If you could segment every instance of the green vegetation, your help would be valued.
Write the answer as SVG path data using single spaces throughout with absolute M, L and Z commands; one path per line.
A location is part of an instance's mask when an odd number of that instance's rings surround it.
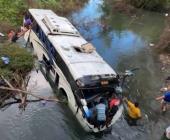
M 33 4 L 32 2 L 32 6 L 36 8 L 45 8 L 49 9 L 47 8 L 51 9 L 57 13 L 64 14 L 68 13 L 73 10 L 78 9 L 83 5 L 81 4 L 85 4 L 83 3 L 87 1 L 88 0 L 80 0 L 82 1 L 76 0 L 40 0 L 42 1 L 38 0 L 35 0 Z
M 14 25 L 19 24 L 21 24 L 21 17 L 23 17 L 23 16 L 22 12 L 25 11 L 25 10 L 27 6 L 25 4 L 24 0 L 14 0 L 16 1 L 10 0 L 0 0 L 0 21 L 5 21 Z
M 151 11 L 155 11 L 160 12 L 165 11 L 169 11 L 170 7 L 170 0 L 106 0 L 108 1 L 104 1 L 104 4 L 105 10 L 113 9 L 115 11 L 123 11 L 125 13 L 130 13 L 134 11 L 134 8 L 150 10 Z
M 82 1 L 74 0 L 33 0 L 35 1 L 31 0 L 0 0 L 0 22 L 1 24 L 3 20 L 3 23 L 6 22 L 16 26 L 17 25 L 22 25 L 22 21 L 24 13 L 26 12 L 28 8 L 42 8 L 51 9 L 61 15 L 61 14 L 65 14 L 68 13 L 73 10 L 78 9 L 88 0 L 80 0 Z
M 80 0 L 82 1 L 76 0 L 0 0 L 0 32 L 6 33 L 11 29 L 16 29 L 17 25 L 22 25 L 23 17 L 28 8 L 38 8 L 51 9 L 57 13 L 57 14 L 62 15 L 68 13 L 73 10 L 79 9 L 87 0 Z M 20 48 L 15 44 L 6 44 L 5 42 L 3 45 L 1 41 L 0 48 L 0 75 L 2 75 L 11 81 L 14 77 L 18 77 L 17 79 L 22 79 L 23 82 L 23 80 L 28 73 L 32 70 L 33 66 L 33 58 L 31 54 L 27 52 L 24 48 Z M 7 65 L 4 64 L 1 59 L 2 56 L 8 56 L 11 62 Z M 16 78 L 15 80 L 14 84 L 16 81 Z
M 4 46 L 0 45 L 0 58 L 3 56 L 8 56 L 10 61 L 7 65 L 3 63 L 2 59 L 0 59 L 0 75 L 2 75 L 7 78 L 10 79 L 11 79 L 15 76 L 20 76 L 18 77 L 23 78 L 32 70 L 34 63 L 32 55 L 24 48 L 21 48 L 19 47 L 15 44 L 5 44 L 3 45 Z
M 54 10 L 56 12 L 61 15 L 61 14 L 65 14 L 73 10 L 80 8 L 87 0 L 82 0 L 81 2 L 77 0 L 15 0 L 17 1 L 9 0 L 0 0 L 0 32 L 8 33 L 8 30 L 16 28 L 16 26 L 21 25 L 22 25 L 22 20 L 24 15 L 28 8 L 45 8 Z M 4 75 L 4 76 L 9 78 L 13 76 L 15 74 L 19 74 L 24 78 L 32 68 L 33 66 L 33 59 L 31 55 L 24 49 L 23 48 L 19 48 L 16 44 L 9 45 L 5 44 L 1 44 L 0 47 L 0 57 L 4 56 L 5 55 L 9 56 L 10 60 L 10 64 L 8 65 L 4 65 L 1 59 L 0 62 L 0 75 Z
M 169 0 L 124 0 L 128 3 L 129 3 L 137 8 L 141 8 L 155 11 L 161 11 L 167 8 L 167 7 Z

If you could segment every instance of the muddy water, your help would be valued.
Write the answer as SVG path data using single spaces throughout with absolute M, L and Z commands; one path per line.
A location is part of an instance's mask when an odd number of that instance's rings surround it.
M 160 70 L 161 66 L 158 60 L 158 55 L 147 45 L 151 42 L 154 42 L 158 37 L 164 25 L 164 19 L 163 15 L 156 13 L 142 12 L 137 16 L 133 16 L 131 17 L 120 14 L 113 13 L 109 16 L 102 10 L 101 5 L 104 3 L 100 0 L 91 0 L 81 9 L 71 14 L 69 17 L 79 30 L 84 37 L 92 43 L 93 43 L 99 53 L 117 72 L 121 72 L 126 69 L 130 69 L 138 66 L 140 70 L 136 72 L 135 76 L 131 78 L 124 94 L 132 100 L 138 100 L 141 106 L 143 117 L 141 122 L 141 126 L 133 127 L 128 126 L 123 117 L 113 126 L 111 132 L 98 135 L 88 134 L 83 131 L 74 117 L 67 107 L 67 105 L 52 103 L 44 103 L 40 102 L 36 103 L 30 103 L 24 113 L 18 110 L 18 105 L 12 105 L 4 111 L 0 111 L 0 135 L 2 140 L 52 140 L 56 139 L 63 140 L 95 140 L 99 139 L 110 140 L 161 140 L 165 128 L 170 125 L 169 112 L 164 115 L 160 114 L 159 105 L 154 99 L 157 95 L 161 95 L 158 91 L 162 84 L 164 79 L 168 73 L 165 73 Z M 31 79 L 29 85 L 29 89 L 34 90 L 37 94 L 47 96 L 53 95 L 53 92 L 49 85 L 40 72 L 37 74 L 34 70 L 31 74 Z

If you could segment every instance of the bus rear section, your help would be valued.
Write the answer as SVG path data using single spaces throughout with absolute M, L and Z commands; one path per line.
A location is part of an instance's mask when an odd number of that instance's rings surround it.
M 79 89 L 76 94 L 77 99 L 79 103 L 79 108 L 80 110 L 81 108 L 83 117 L 87 120 L 87 123 L 92 130 L 93 128 L 93 131 L 100 131 L 107 128 L 112 125 L 113 121 L 115 122 L 120 116 L 122 111 L 122 108 L 121 97 L 119 97 L 119 93 L 116 92 L 116 87 L 120 86 L 119 85 L 119 81 L 118 78 L 113 75 L 97 75 L 95 76 L 88 76 L 81 78 L 77 80 L 77 84 L 79 87 Z M 104 103 L 105 109 L 105 114 L 106 118 L 102 125 L 99 124 L 97 119 L 98 117 L 97 107 L 101 102 L 101 100 L 103 105 Z

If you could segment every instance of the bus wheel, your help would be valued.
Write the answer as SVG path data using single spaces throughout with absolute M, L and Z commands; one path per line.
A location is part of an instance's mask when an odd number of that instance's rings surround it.
M 68 103 L 68 98 L 66 92 L 65 93 L 64 89 L 60 88 L 62 89 L 59 89 L 58 96 L 59 100 L 60 100 L 65 103 Z

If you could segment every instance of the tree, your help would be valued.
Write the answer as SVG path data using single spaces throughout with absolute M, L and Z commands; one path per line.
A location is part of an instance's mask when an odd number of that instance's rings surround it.
M 128 3 L 129 3 L 138 8 L 148 9 L 149 10 L 160 11 L 166 8 L 168 1 L 169 0 L 124 0 Z
M 23 13 L 22 15 L 23 11 L 27 8 L 26 7 L 24 0 L 0 0 L 0 21 L 4 21 L 12 23 L 14 25 L 18 24 L 17 23 L 21 24 L 22 19 L 23 17 Z

